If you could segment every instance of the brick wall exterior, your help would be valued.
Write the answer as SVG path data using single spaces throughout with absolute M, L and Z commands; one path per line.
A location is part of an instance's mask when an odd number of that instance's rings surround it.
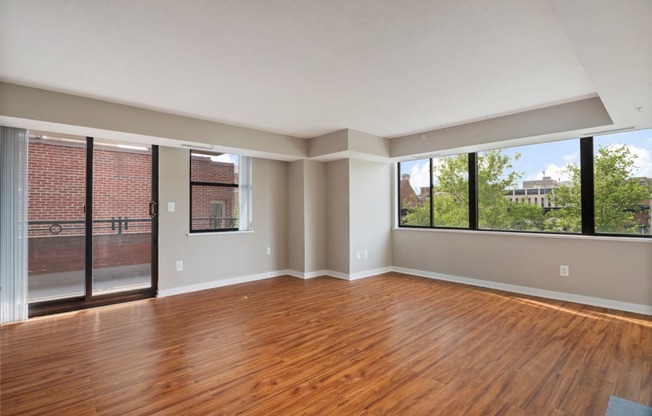
M 83 221 L 85 217 L 83 209 L 85 203 L 86 169 L 86 147 L 74 144 L 54 144 L 34 139 L 29 142 L 29 183 L 28 218 L 30 222 L 39 221 L 51 222 L 76 220 Z M 148 219 L 149 202 L 151 201 L 151 154 L 143 152 L 126 152 L 121 149 L 98 148 L 94 150 L 93 205 L 93 221 L 115 218 Z M 63 229 L 59 234 L 52 234 L 48 229 L 50 224 L 34 225 L 30 226 L 30 236 L 48 237 L 84 234 L 83 223 L 73 224 L 60 223 Z M 94 234 L 115 232 L 119 224 L 107 222 L 94 224 Z M 128 229 L 122 228 L 123 233 L 149 232 L 148 222 L 130 223 Z
M 192 207 L 193 229 L 228 228 L 238 228 L 238 222 L 232 218 L 237 217 L 238 197 L 238 187 L 222 187 L 195 185 L 192 188 Z M 214 161 L 207 157 L 193 156 L 191 160 L 191 182 L 204 182 L 234 184 L 238 184 L 238 175 L 234 164 Z M 222 204 L 222 218 L 215 218 L 211 209 L 211 204 Z
M 29 274 L 35 275 L 83 270 L 85 261 L 84 242 L 84 213 L 86 177 L 86 146 L 74 143 L 63 143 L 31 138 L 29 145 L 29 170 L 28 219 L 31 223 L 28 242 Z M 152 182 L 150 153 L 111 148 L 98 146 L 94 151 L 94 204 L 94 244 L 93 267 L 100 268 L 149 263 L 151 256 L 151 226 L 148 213 Z M 119 225 L 117 217 L 148 220 Z M 52 233 L 49 228 L 56 223 L 63 227 L 59 233 Z M 64 223 L 71 220 L 79 222 L 74 224 Z M 43 220 L 46 224 L 33 224 Z M 55 224 L 53 231 L 60 231 Z
M 30 222 L 29 243 L 29 274 L 33 275 L 84 270 L 85 261 L 84 242 L 84 211 L 86 184 L 86 146 L 78 143 L 55 142 L 31 137 L 29 145 L 29 171 L 28 218 Z M 93 267 L 100 268 L 149 263 L 151 256 L 150 238 L 152 225 L 149 221 L 129 222 L 126 229 L 124 221 L 121 228 L 118 218 L 149 219 L 148 210 L 151 199 L 151 153 L 97 146 L 94 150 L 93 165 L 93 208 L 94 226 Z M 237 223 L 230 220 L 236 214 L 238 199 L 238 188 L 195 186 L 193 190 L 193 218 L 211 218 L 211 203 L 219 202 L 223 203 L 222 219 L 213 219 L 213 228 L 225 228 L 238 227 Z M 205 182 L 237 183 L 238 175 L 234 164 L 214 161 L 205 157 L 193 157 L 191 165 L 193 180 Z M 199 228 L 205 228 L 209 223 L 198 222 Z M 78 221 L 73 225 L 64 221 Z M 40 221 L 45 224 L 33 224 Z

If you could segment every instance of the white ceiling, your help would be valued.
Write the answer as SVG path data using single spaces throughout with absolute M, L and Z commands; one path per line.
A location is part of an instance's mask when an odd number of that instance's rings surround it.
M 485 119 L 599 95 L 617 124 L 650 123 L 652 58 L 652 3 L 648 0 L 447 0 L 326 0 L 193 0 L 0 0 L 0 80 L 305 138 L 349 128 L 385 137 L 392 137 Z M 642 115 L 632 115 L 635 101 L 646 107 Z

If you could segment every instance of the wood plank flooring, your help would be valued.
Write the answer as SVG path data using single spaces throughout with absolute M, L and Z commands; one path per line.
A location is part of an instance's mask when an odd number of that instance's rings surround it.
M 290 276 L 154 300 L 147 300 L 42 318 L 1 327 L 0 378 L 0 415 L 25 415 L 507 415 L 604 415 L 610 394 L 651 406 L 652 402 L 652 317 L 511 294 L 392 273 L 351 282 L 324 277 L 305 281 Z

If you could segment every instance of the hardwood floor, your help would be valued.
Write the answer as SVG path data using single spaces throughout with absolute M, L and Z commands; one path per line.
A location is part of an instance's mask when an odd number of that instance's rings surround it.
M 147 300 L 31 320 L 1 327 L 1 415 L 237 415 L 383 415 L 604 415 L 610 394 L 652 406 L 652 317 L 511 294 L 391 273 L 351 282 L 328 278 L 304 280 L 285 277 L 160 299 Z

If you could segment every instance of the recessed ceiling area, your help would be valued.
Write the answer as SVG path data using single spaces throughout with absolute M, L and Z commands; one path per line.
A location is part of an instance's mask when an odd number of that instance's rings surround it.
M 636 51 L 649 50 L 649 40 L 638 39 L 636 44 L 622 45 L 635 37 L 647 34 L 649 28 L 636 24 L 610 35 L 609 19 L 644 21 L 652 8 L 647 0 L 628 0 L 610 5 L 596 5 L 591 1 L 566 2 L 541 0 L 515 1 L 439 1 L 417 0 L 406 3 L 387 0 L 330 1 L 307 0 L 197 1 L 162 0 L 151 2 L 83 0 L 23 1 L 0 2 L 0 80 L 8 82 L 298 137 L 311 138 L 346 128 L 390 138 L 482 120 L 599 96 L 611 114 L 610 98 L 620 110 L 630 106 L 619 87 L 619 69 L 596 58 L 601 50 L 592 45 L 591 29 L 604 34 L 603 46 L 639 57 L 628 69 L 628 89 L 646 92 L 650 87 L 651 61 Z M 586 21 L 588 11 L 603 17 L 601 21 Z M 649 102 L 639 103 L 648 110 L 645 120 L 649 120 Z

